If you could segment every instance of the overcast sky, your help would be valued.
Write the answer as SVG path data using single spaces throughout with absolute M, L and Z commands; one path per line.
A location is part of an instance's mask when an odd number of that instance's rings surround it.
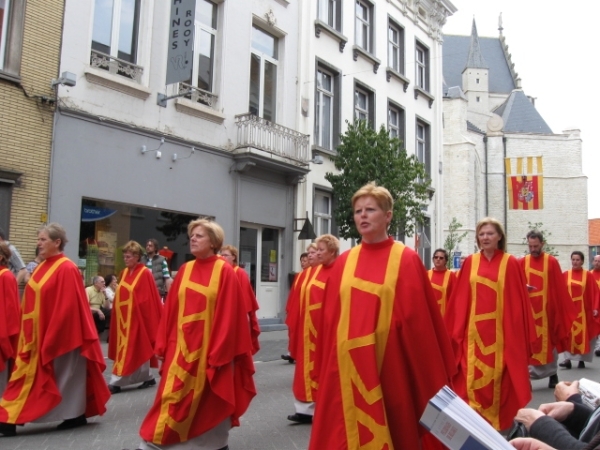
M 475 16 L 479 36 L 498 37 L 498 15 L 502 12 L 503 32 L 525 94 L 536 98 L 536 107 L 554 133 L 561 133 L 564 129 L 580 128 L 583 142 L 583 173 L 588 176 L 588 217 L 600 219 L 600 118 L 597 112 L 600 101 L 600 79 L 598 48 L 600 0 L 573 0 L 566 2 L 555 0 L 449 0 L 459 9 L 454 15 L 449 17 L 443 29 L 445 34 L 470 35 L 472 20 Z

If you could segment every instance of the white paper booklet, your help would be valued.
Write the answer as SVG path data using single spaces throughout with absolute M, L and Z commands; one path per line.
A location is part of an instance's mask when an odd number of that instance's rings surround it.
M 582 396 L 582 402 L 591 408 L 596 409 L 600 404 L 600 383 L 585 378 L 579 379 L 579 390 Z
M 425 427 L 445 445 L 452 450 L 514 450 L 514 447 L 510 444 L 487 422 L 465 402 L 460 398 L 448 387 L 444 386 L 429 402 L 419 422 Z

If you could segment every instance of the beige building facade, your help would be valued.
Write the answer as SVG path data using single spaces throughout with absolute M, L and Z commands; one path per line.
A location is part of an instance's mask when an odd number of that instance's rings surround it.
M 19 0 L 5 0 L 0 3 L 0 96 L 3 106 L 0 112 L 0 226 L 7 234 L 11 243 L 18 247 L 25 262 L 34 258 L 36 231 L 47 215 L 51 149 L 52 145 L 55 101 L 55 93 L 50 82 L 58 76 L 64 1 L 58 0 L 31 1 Z

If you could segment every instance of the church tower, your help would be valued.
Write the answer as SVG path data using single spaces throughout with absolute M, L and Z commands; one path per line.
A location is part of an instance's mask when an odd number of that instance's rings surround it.
M 480 113 L 489 114 L 489 69 L 482 55 L 475 20 L 473 18 L 471 36 L 471 40 L 467 62 L 462 74 L 462 88 L 468 100 L 469 110 Z

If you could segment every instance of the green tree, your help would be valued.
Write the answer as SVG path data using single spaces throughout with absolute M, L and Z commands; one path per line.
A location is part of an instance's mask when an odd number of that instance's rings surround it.
M 543 228 L 543 223 L 539 222 L 533 223 L 528 221 L 528 230 L 531 231 L 533 230 L 538 231 L 541 233 L 544 239 L 544 245 L 542 250 L 546 253 L 558 258 L 559 252 L 552 246 L 550 246 L 548 242 L 552 234 L 552 233 L 548 231 Z M 522 243 L 527 246 L 527 239 L 525 236 Z M 525 256 L 530 253 L 527 247 L 524 252 Z
M 457 218 L 453 217 L 448 227 L 448 233 L 444 242 L 444 247 L 447 251 L 449 256 L 447 263 L 448 269 L 452 268 L 452 256 L 454 250 L 463 239 L 467 236 L 468 232 L 466 231 L 458 234 L 458 230 L 463 226 L 462 223 L 458 222 Z
M 331 158 L 339 174 L 327 173 L 325 177 L 331 184 L 337 205 L 334 215 L 340 230 L 340 237 L 347 239 L 361 239 L 354 224 L 351 202 L 352 195 L 361 187 L 370 182 L 375 182 L 389 190 L 394 200 L 393 216 L 389 229 L 392 235 L 399 231 L 410 235 L 414 234 L 416 224 L 424 222 L 424 210 L 429 200 L 430 182 L 424 166 L 414 155 L 408 155 L 399 139 L 390 137 L 383 124 L 378 132 L 368 126 L 364 120 L 351 123 L 347 122 L 348 128 L 345 134 L 341 135 L 341 143 L 337 149 L 337 155 Z

